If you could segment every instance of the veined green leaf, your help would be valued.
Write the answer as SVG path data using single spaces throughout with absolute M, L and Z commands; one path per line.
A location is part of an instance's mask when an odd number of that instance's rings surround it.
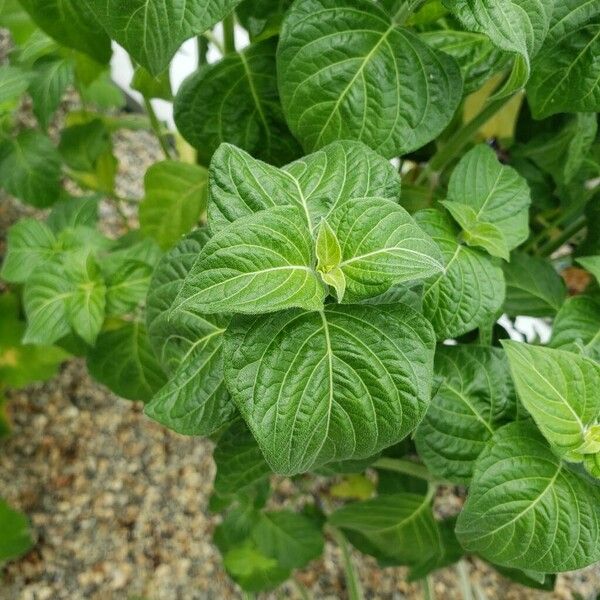
M 40 28 L 62 45 L 73 48 L 90 56 L 99 62 L 105 64 L 111 59 L 111 43 L 109 38 L 100 26 L 92 11 L 88 7 L 86 1 L 76 0 L 19 0 L 21 4 Z
M 16 108 L 26 90 L 27 90 L 31 77 L 31 73 L 17 66 L 3 65 L 0 69 L 0 113 Z
M 600 453 L 597 453 L 593 455 L 586 455 L 584 458 L 584 466 L 587 472 L 592 476 L 600 480 Z
M 241 24 L 248 32 L 251 39 L 264 39 L 278 34 L 280 29 L 283 18 L 286 11 L 292 4 L 292 0 L 244 0 L 236 9 L 236 14 Z
M 574 352 L 581 352 L 586 356 L 600 362 L 600 299 L 595 297 L 582 295 L 569 298 L 560 309 L 554 321 L 550 346 Z
M 87 365 L 91 375 L 119 396 L 132 400 L 149 400 L 153 395 L 165 382 L 165 374 L 156 359 L 149 344 L 146 329 L 143 324 L 135 321 L 122 321 L 117 328 L 105 331 L 100 334 L 96 343 L 87 356 Z
M 289 577 L 290 571 L 281 567 L 275 559 L 267 557 L 257 549 L 255 545 L 248 541 L 227 551 L 223 557 L 223 564 L 228 573 L 239 586 L 250 592 L 256 592 L 274 588 L 278 586 Z
M 501 231 L 510 251 L 524 242 L 529 236 L 528 213 L 531 202 L 530 192 L 526 180 L 515 170 L 508 166 L 501 165 L 492 149 L 486 145 L 478 145 L 465 155 L 454 170 L 450 179 L 448 191 L 448 200 L 468 205 L 475 210 L 477 221 L 494 225 Z
M 410 215 L 398 204 L 383 198 L 359 198 L 346 201 L 333 211 L 330 218 L 331 225 L 342 245 L 342 261 L 338 264 L 346 279 L 346 298 L 349 302 L 362 300 L 382 294 L 395 284 L 429 277 L 444 270 L 443 259 L 439 249 L 427 234 L 419 228 Z
M 590 256 L 588 257 L 582 257 L 577 259 L 577 262 L 582 266 L 596 278 L 596 279 L 600 284 L 600 256 Z
M 594 439 L 594 428 L 600 418 L 600 365 L 589 359 L 566 351 L 535 346 L 514 342 L 505 341 L 503 344 L 509 360 L 513 379 L 522 404 L 532 417 L 545 437 L 563 456 L 575 457 L 575 453 L 586 454 L 600 452 L 600 441 Z
M 235 402 L 258 442 L 269 464 L 277 473 L 290 474 L 304 472 L 331 461 L 366 458 L 399 441 L 414 429 L 425 413 L 429 400 L 435 340 L 430 324 L 420 315 L 408 307 L 390 305 L 377 307 L 328 305 L 323 312 L 288 311 L 259 317 L 234 319 L 225 336 L 225 380 Z
M 163 72 L 168 66 L 172 58 L 184 41 L 209 29 L 234 9 L 241 0 L 173 0 L 167 3 L 160 0 L 130 0 L 125 3 L 120 0 L 83 0 L 83 4 L 93 12 L 110 37 L 124 47 L 135 60 L 155 76 Z
M 437 349 L 435 360 L 435 378 L 440 384 L 423 421 L 416 431 L 416 443 L 418 452 L 428 468 L 435 476 L 467 485 L 472 477 L 475 461 L 497 428 L 507 416 L 515 401 L 508 364 L 502 350 L 490 347 L 463 345 L 459 346 L 442 346 Z
M 512 92 L 524 86 L 529 78 L 531 60 L 541 48 L 549 29 L 554 5 L 553 0 L 444 0 L 444 4 L 457 16 L 466 29 L 487 35 L 492 43 L 502 50 L 517 54 L 515 65 L 510 80 L 510 85 L 505 88 L 506 93 Z
M 359 142 L 342 141 L 331 144 L 321 150 L 279 169 L 255 159 L 240 149 L 224 144 L 216 152 L 210 165 L 210 199 L 208 211 L 209 226 L 214 233 L 239 218 L 278 205 L 298 205 L 308 212 L 313 228 L 337 206 L 348 199 L 368 197 L 383 197 L 396 202 L 400 195 L 401 185 L 398 173 L 389 162 Z
M 512 423 L 497 431 L 477 462 L 467 501 L 459 517 L 456 530 L 459 541 L 469 551 L 479 554 L 486 559 L 504 566 L 542 572 L 561 572 L 582 568 L 600 560 L 600 489 L 571 471 L 550 449 L 545 441 L 531 423 Z
M 173 101 L 173 96 L 169 71 L 166 70 L 156 77 L 152 75 L 143 67 L 138 66 L 134 72 L 131 84 L 132 89 L 140 92 L 145 98 L 150 99 L 154 98 L 161 99 L 168 101 Z
M 600 67 L 597 58 L 600 47 L 600 6 L 594 0 L 562 0 L 555 3 L 554 11 L 548 35 L 543 47 L 534 61 L 531 79 L 527 88 L 527 97 L 535 118 L 542 119 L 557 113 L 566 112 L 596 112 L 600 110 Z
M 7 249 L 0 274 L 3 279 L 12 283 L 25 283 L 36 268 L 53 257 L 57 250 L 57 241 L 53 231 L 44 223 L 34 218 L 27 218 L 19 221 L 9 229 L 7 237 Z
M 142 232 L 156 240 L 163 249 L 169 249 L 198 224 L 201 214 L 206 210 L 208 181 L 208 172 L 202 166 L 169 160 L 153 164 L 147 171 L 144 179 L 145 195 L 139 209 L 140 227 Z
M 15 559 L 26 553 L 33 545 L 33 541 L 31 537 L 29 522 L 25 514 L 13 509 L 0 497 L 0 530 L 3 534 L 0 538 L 0 564 L 8 560 Z
M 227 423 L 233 415 L 234 406 L 229 397 L 223 381 L 222 337 L 229 320 L 226 316 L 214 315 L 206 316 L 191 310 L 170 311 L 183 282 L 196 260 L 201 249 L 209 238 L 207 230 L 203 228 L 191 233 L 162 259 L 156 270 L 151 284 L 147 302 L 147 322 L 150 340 L 158 357 L 168 374 L 168 381 L 154 396 L 145 409 L 146 415 L 180 433 L 188 435 L 210 435 Z
M 430 498 L 409 493 L 382 496 L 361 502 L 351 503 L 334 512 L 328 520 L 331 524 L 342 529 L 349 539 L 359 550 L 376 556 L 394 564 L 415 565 L 434 558 L 439 552 L 440 548 L 438 527 L 433 517 Z
M 283 116 L 277 87 L 275 53 L 277 42 L 273 39 L 251 45 L 240 52 L 227 55 L 219 62 L 204 66 L 184 82 L 175 99 L 175 119 L 178 129 L 184 137 L 197 151 L 201 161 L 208 164 L 221 142 L 231 143 L 272 164 L 281 165 L 288 163 L 302 154 L 301 148 L 290 132 Z
M 423 306 L 424 314 L 432 323 L 439 339 L 456 337 L 472 330 L 493 318 L 500 310 L 504 301 L 505 285 L 502 271 L 488 256 L 477 250 L 469 248 L 458 243 L 457 239 L 459 232 L 447 215 L 437 210 L 429 209 L 415 214 L 415 220 L 422 229 L 431 236 L 441 249 L 445 263 L 445 269 L 443 273 L 424 282 Z
M 3 140 L 0 144 L 0 185 L 9 193 L 23 201 L 39 208 L 44 208 L 49 206 L 58 199 L 60 188 L 60 157 L 50 139 L 41 133 L 34 130 L 21 132 L 16 138 Z
M 310 310 L 320 310 L 324 300 L 324 288 L 313 269 L 314 257 L 313 240 L 306 223 L 306 215 L 298 208 L 290 206 L 272 208 L 239 220 L 217 234 L 205 245 L 192 269 L 184 282 L 174 306 L 174 310 L 191 310 L 201 313 L 235 312 L 246 313 L 268 312 L 293 307 L 301 307 Z
M 278 51 L 278 76 L 283 107 L 291 130 L 310 152 L 338 139 L 359 139 L 386 157 L 399 156 L 423 146 L 443 130 L 451 119 L 462 97 L 462 79 L 458 65 L 451 57 L 428 46 L 419 37 L 396 22 L 395 17 L 369 0 L 308 0 L 294 4 L 284 20 Z
M 46 222 L 50 229 L 57 235 L 63 231 L 69 229 L 74 229 L 80 227 L 95 228 L 98 220 L 98 206 L 99 198 L 95 196 L 89 197 L 68 197 L 54 204 Z
M 504 273 L 506 280 L 506 300 L 503 309 L 511 316 L 525 315 L 535 317 L 547 317 L 554 316 L 564 302 L 566 295 L 566 287 L 563 280 L 548 261 L 542 258 L 516 252 L 511 255 L 510 262 L 503 265 Z

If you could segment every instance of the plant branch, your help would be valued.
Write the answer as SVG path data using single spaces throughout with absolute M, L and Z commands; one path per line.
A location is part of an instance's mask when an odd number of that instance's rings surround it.
M 515 96 L 508 95 L 498 99 L 489 101 L 483 110 L 479 113 L 470 121 L 462 126 L 447 143 L 438 150 L 430 160 L 425 169 L 420 173 L 415 182 L 416 185 L 423 185 L 432 175 L 441 173 L 469 142 L 479 129 L 484 125 Z
M 352 560 L 348 543 L 341 531 L 334 527 L 328 526 L 328 530 L 331 535 L 338 546 L 342 554 L 342 558 L 349 600 L 363 600 L 363 593 L 359 578 Z
M 372 466 L 376 468 L 397 472 L 424 480 L 434 484 L 447 484 L 451 485 L 450 483 L 436 479 L 427 469 L 424 465 L 405 459 L 396 459 L 384 457 L 377 460 Z
M 235 39 L 235 20 L 233 11 L 222 21 L 223 31 L 223 43 L 224 55 L 230 54 L 236 52 Z
M 166 158 L 171 159 L 171 154 L 168 143 L 164 134 L 159 120 L 149 98 L 144 97 L 144 105 L 150 121 L 151 127 L 155 134 Z
M 421 580 L 424 600 L 433 600 L 435 597 L 435 593 L 431 576 L 428 575 Z
M 587 220 L 584 214 L 579 217 L 563 230 L 561 234 L 547 242 L 539 248 L 538 254 L 542 256 L 548 256 L 565 244 L 575 235 L 585 228 L 587 224 Z
M 209 42 L 224 56 L 225 52 L 223 45 L 219 39 L 215 36 L 212 30 L 208 30 L 199 36 L 199 46 L 200 44 L 200 40 L 204 40 L 205 42 Z M 199 58 L 201 61 L 201 63 L 199 59 L 199 66 L 206 63 L 206 50 L 202 49 L 199 53 Z

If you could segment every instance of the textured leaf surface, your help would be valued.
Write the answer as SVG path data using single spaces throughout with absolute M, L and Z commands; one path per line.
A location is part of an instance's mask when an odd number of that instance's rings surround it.
M 600 110 L 600 64 L 597 58 L 600 51 L 600 5 L 595 0 L 563 0 L 555 3 L 551 26 L 544 46 L 534 61 L 532 75 L 527 90 L 528 100 L 535 118 L 541 119 L 562 112 L 596 112 Z
M 524 242 L 529 236 L 528 212 L 531 201 L 529 188 L 525 179 L 514 169 L 499 162 L 493 150 L 488 145 L 478 145 L 465 155 L 454 170 L 449 183 L 448 200 L 468 205 L 475 210 L 478 221 L 495 225 L 502 233 L 510 250 Z
M 396 24 L 395 17 L 368 0 L 310 0 L 293 4 L 284 21 L 278 53 L 278 74 L 283 107 L 292 132 L 301 140 L 306 150 L 312 151 L 338 139 L 353 139 L 362 141 L 386 157 L 401 155 L 423 146 L 441 132 L 450 121 L 462 97 L 462 79 L 458 65 L 451 57 L 428 46 L 416 34 Z
M 394 284 L 425 278 L 442 272 L 444 268 L 443 259 L 438 247 L 418 226 L 406 211 L 396 203 L 382 198 L 362 198 L 347 201 L 333 211 L 330 218 L 331 224 L 341 242 L 342 259 L 339 266 L 345 277 L 346 285 L 346 301 L 351 302 L 377 296 L 385 292 Z
M 516 252 L 512 254 L 510 262 L 503 266 L 506 280 L 506 300 L 503 309 L 511 316 L 525 315 L 535 317 L 547 317 L 554 316 L 564 302 L 566 295 L 566 287 L 563 280 L 546 259 Z
M 42 128 L 47 128 L 54 113 L 58 107 L 62 98 L 73 78 L 73 69 L 71 61 L 61 58 L 48 58 L 44 57 L 36 62 L 34 66 L 34 75 L 29 86 L 29 92 L 33 101 L 33 110 Z
M 216 235 L 204 246 L 183 285 L 174 306 L 178 310 L 192 310 L 203 313 L 233 312 L 248 313 L 268 312 L 293 307 L 300 307 L 312 310 L 321 309 L 324 298 L 324 288 L 312 268 L 314 257 L 313 241 L 306 223 L 306 217 L 299 208 L 291 207 L 275 207 L 237 221 Z
M 437 349 L 435 360 L 435 378 L 440 384 L 423 421 L 417 430 L 416 439 L 418 453 L 432 473 L 437 477 L 465 484 L 470 481 L 476 460 L 488 441 L 514 404 L 514 390 L 511 383 L 508 365 L 503 352 L 497 348 L 478 346 L 442 346 Z
M 588 296 L 576 296 L 568 299 L 559 311 L 554 321 L 550 345 L 555 348 L 559 348 L 574 352 L 579 352 L 600 362 L 600 298 Z
M 398 564 L 413 565 L 432 558 L 439 552 L 439 532 L 433 517 L 429 498 L 409 493 L 380 496 L 370 500 L 348 504 L 332 514 L 329 520 L 331 524 L 344 530 L 351 542 L 361 550 L 372 553 Z
M 200 160 L 207 164 L 220 144 L 224 142 L 231 143 L 272 164 L 281 165 L 288 163 L 302 154 L 300 146 L 291 134 L 286 124 L 280 104 L 277 86 L 275 53 L 277 40 L 269 40 L 249 46 L 241 52 L 225 56 L 221 61 L 203 67 L 185 81 L 178 93 L 174 105 L 175 119 L 178 129 L 189 143 L 197 149 Z
M 0 144 L 0 183 L 5 190 L 19 199 L 38 208 L 44 208 L 49 206 L 58 199 L 60 188 L 60 157 L 49 138 L 37 131 L 30 130 L 19 134 L 16 138 L 3 140 Z
M 208 239 L 207 229 L 198 229 L 183 240 L 161 260 L 154 274 L 147 301 L 147 323 L 150 340 L 159 359 L 168 374 L 168 381 L 154 396 L 144 410 L 148 416 L 177 432 L 188 435 L 210 435 L 229 421 L 235 410 L 223 382 L 222 337 L 229 319 L 218 315 L 206 316 L 192 310 L 181 310 L 171 313 L 171 308 L 185 278 L 195 262 L 200 251 Z
M 255 159 L 245 152 L 230 145 L 222 145 L 216 152 L 210 167 L 210 200 L 208 213 L 211 230 L 215 233 L 234 220 L 277 205 L 299 205 L 310 217 L 312 226 L 316 227 L 337 205 L 348 199 L 374 196 L 397 201 L 400 195 L 401 183 L 397 172 L 389 162 L 359 142 L 344 141 L 333 143 L 319 151 L 298 160 L 282 169 L 278 169 Z
M 16 107 L 22 96 L 28 87 L 31 76 L 32 75 L 20 67 L 5 65 L 0 68 L 0 111 L 3 112 Z
M 153 395 L 165 382 L 165 374 L 155 357 L 150 346 L 145 326 L 138 322 L 122 322 L 119 328 L 102 332 L 94 346 L 87 356 L 87 365 L 91 375 L 117 395 L 130 400 L 149 400 Z
M 468 499 L 459 517 L 456 530 L 459 540 L 466 549 L 500 565 L 543 572 L 559 572 L 582 568 L 600 560 L 600 490 L 569 470 L 552 452 L 543 438 L 532 425 L 513 423 L 497 431 L 477 462 Z
M 416 220 L 423 230 L 431 236 L 441 249 L 445 263 L 445 272 L 424 282 L 423 306 L 424 314 L 432 323 L 439 339 L 456 337 L 474 329 L 493 318 L 499 311 L 504 300 L 505 286 L 502 271 L 490 258 L 480 251 L 463 246 L 457 242 L 458 231 L 448 216 L 436 210 L 426 210 L 416 214 Z
M 510 363 L 513 379 L 522 404 L 534 419 L 540 430 L 553 447 L 557 448 L 562 455 L 580 451 L 583 444 L 590 438 L 591 428 L 597 421 L 600 416 L 600 365 L 588 359 L 569 352 L 507 341 L 503 343 Z M 600 443 L 597 448 L 593 453 L 600 451 Z
M 85 1 L 79 0 L 19 0 L 21 5 L 26 9 L 38 26 L 62 45 L 84 53 L 101 63 L 107 63 L 111 56 L 111 46 L 110 39 L 102 29 L 97 20 Z
M 207 201 L 208 173 L 203 167 L 169 160 L 154 164 L 147 171 L 144 179 L 145 195 L 139 209 L 140 227 L 143 233 L 153 238 L 164 249 L 169 249 L 196 226 L 202 213 L 206 210 Z
M 233 10 L 240 0 L 172 0 L 168 2 L 161 0 L 129 0 L 125 3 L 121 0 L 83 0 L 84 4 L 94 13 L 111 38 L 121 45 L 144 67 L 154 75 L 158 75 L 166 69 L 175 53 L 184 41 L 207 30 Z
M 404 438 L 420 421 L 428 405 L 431 381 L 434 339 L 430 324 L 419 314 L 404 306 L 337 306 L 328 307 L 323 313 L 295 310 L 254 318 L 237 318 L 226 333 L 225 356 L 227 386 L 273 470 L 286 474 L 303 472 L 333 460 L 365 458 Z

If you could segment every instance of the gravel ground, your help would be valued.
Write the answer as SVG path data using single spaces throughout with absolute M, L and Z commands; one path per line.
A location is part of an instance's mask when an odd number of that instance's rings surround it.
M 36 544 L 31 553 L 7 566 L 0 594 L 0 600 L 61 600 L 180 600 L 241 598 L 241 594 L 222 571 L 219 554 L 211 543 L 211 533 L 219 519 L 206 510 L 214 473 L 210 442 L 179 436 L 144 417 L 141 404 L 122 401 L 88 378 L 83 362 L 73 359 L 52 381 L 8 393 L 8 405 L 14 424 L 13 437 L 0 443 L 0 494 L 30 516 Z M 600 591 L 600 566 L 559 577 L 556 593 L 540 593 L 511 584 L 478 561 L 467 561 L 471 581 L 491 599 L 513 600 L 594 598 Z M 146 132 L 120 132 L 116 137 L 116 149 L 120 159 L 119 192 L 126 197 L 141 197 L 144 169 L 161 155 L 152 137 Z M 379 570 L 373 560 L 355 553 L 354 557 L 368 598 L 394 600 L 422 598 L 420 586 L 406 583 L 404 568 Z M 324 557 L 295 575 L 318 599 L 346 599 L 338 549 L 328 542 Z M 444 569 L 434 576 L 434 589 L 438 599 L 461 598 L 456 569 Z M 6 198 L 0 200 L 0 256 L 7 227 L 19 217 L 33 212 Z M 277 505 L 298 503 L 298 492 L 288 480 L 275 479 Z M 275 593 L 260 595 L 265 600 L 300 597 L 295 587 L 288 583 Z M 453 511 L 461 500 L 446 491 L 436 501 L 441 512 Z M 113 234 L 119 222 L 108 203 L 102 207 L 103 225 Z

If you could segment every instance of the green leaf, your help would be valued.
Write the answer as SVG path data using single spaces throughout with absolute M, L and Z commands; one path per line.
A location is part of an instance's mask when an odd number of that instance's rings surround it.
M 167 68 L 172 58 L 184 41 L 209 29 L 234 9 L 241 0 L 186 0 L 175 0 L 166 4 L 161 0 L 131 0 L 125 3 L 120 0 L 84 0 L 83 4 L 93 12 L 111 38 L 123 46 L 132 57 L 153 75 L 159 75 Z
M 322 313 L 294 310 L 252 318 L 235 318 L 225 336 L 225 377 L 228 389 L 274 471 L 288 475 L 307 471 L 331 461 L 366 458 L 404 438 L 421 420 L 429 403 L 434 345 L 434 337 L 429 323 L 409 307 L 389 305 L 379 307 L 328 305 Z
M 104 154 L 111 151 L 112 145 L 110 134 L 108 130 L 101 119 L 94 119 L 86 123 L 74 125 L 66 128 L 62 131 L 58 149 L 65 163 L 72 169 L 83 172 L 95 172 L 100 158 Z
M 501 575 L 508 579 L 521 585 L 536 589 L 547 591 L 554 591 L 556 582 L 556 574 L 547 574 L 534 572 L 529 570 L 513 569 L 496 565 L 492 565 Z
M 98 220 L 98 209 L 99 197 L 91 196 L 93 197 L 68 197 L 54 204 L 46 222 L 49 228 L 56 234 L 68 229 L 74 229 L 80 227 L 95 228 Z
M 420 33 L 420 38 L 427 44 L 437 50 L 447 53 L 455 59 L 460 67 L 464 81 L 464 94 L 466 95 L 476 91 L 496 73 L 503 69 L 508 61 L 509 56 L 494 46 L 486 35 L 471 32 L 446 29 L 433 30 Z
M 492 256 L 501 258 L 508 261 L 510 257 L 509 250 L 504 234 L 497 226 L 487 222 L 480 222 L 474 209 L 470 206 L 459 202 L 449 201 L 442 201 L 441 203 L 449 212 L 453 218 L 460 226 L 462 230 L 461 238 L 467 245 L 475 247 L 479 246 Z
M 31 537 L 29 522 L 25 514 L 13 509 L 0 497 L 0 533 L 0 564 L 6 561 L 18 558 L 28 552 L 33 545 L 33 541 Z
M 581 352 L 586 356 L 600 362 L 600 298 L 582 295 L 569 298 L 560 309 L 554 321 L 550 346 L 574 352 Z
M 600 479 L 600 452 L 592 455 L 584 455 L 584 466 L 587 472 L 593 477 Z
M 40 59 L 34 64 L 33 76 L 29 86 L 29 93 L 33 101 L 33 110 L 43 130 L 47 128 L 65 93 L 73 78 L 73 67 L 70 60 L 48 56 Z
M 138 66 L 135 70 L 131 84 L 131 88 L 141 93 L 147 99 L 157 98 L 169 101 L 173 101 L 173 95 L 172 91 L 169 71 L 167 70 L 156 77 L 152 75 L 143 67 Z
M 473 330 L 492 319 L 498 314 L 504 301 L 505 285 L 502 271 L 494 261 L 480 251 L 463 246 L 457 242 L 458 231 L 447 215 L 436 210 L 430 209 L 415 214 L 415 220 L 422 229 L 431 236 L 441 249 L 445 263 L 445 272 L 424 282 L 423 307 L 424 314 L 432 323 L 439 339 L 453 338 Z
M 170 160 L 152 164 L 144 178 L 145 195 L 139 209 L 140 226 L 142 233 L 154 239 L 164 249 L 172 248 L 178 241 L 198 224 L 201 215 L 206 209 L 207 200 L 208 172 L 203 167 Z
M 136 321 L 122 321 L 117 328 L 104 331 L 100 334 L 95 345 L 87 355 L 87 365 L 91 375 L 117 395 L 132 400 L 149 400 L 153 395 L 165 382 L 165 374 L 153 354 L 144 325 Z
M 506 89 L 507 93 L 523 87 L 529 78 L 531 60 L 540 49 L 547 35 L 553 10 L 554 0 L 470 0 L 466 2 L 458 0 L 444 0 L 444 4 L 451 10 L 467 30 L 485 34 L 495 46 L 503 50 L 517 55 L 511 79 L 511 83 Z
M 45 223 L 32 218 L 27 218 L 19 221 L 9 229 L 7 237 L 7 249 L 0 274 L 3 279 L 12 283 L 25 283 L 37 267 L 53 257 L 57 251 L 57 240 L 51 229 Z
M 334 231 L 326 220 L 322 219 L 317 235 L 316 246 L 317 270 L 325 273 L 338 266 L 342 260 L 342 251 L 338 240 Z
M 214 451 L 214 459 L 217 470 L 214 485 L 215 493 L 221 496 L 241 496 L 269 477 L 271 471 L 262 454 L 255 440 L 243 421 L 239 420 L 232 424 L 220 438 Z
M 258 521 L 252 530 L 251 537 L 257 547 L 264 555 L 275 559 L 283 569 L 293 569 L 302 568 L 312 560 L 317 558 L 322 554 L 324 545 L 323 535 L 317 526 L 308 518 L 300 514 L 285 510 L 260 513 Z
M 250 592 L 256 592 L 276 587 L 288 578 L 290 574 L 289 570 L 279 566 L 277 560 L 264 556 L 253 544 L 249 543 L 235 547 L 223 555 L 223 563 L 225 568 L 234 581 L 244 589 Z
M 215 313 L 229 311 L 244 313 L 268 312 L 293 307 L 299 307 L 317 311 L 323 306 L 324 288 L 312 268 L 314 251 L 312 238 L 306 224 L 306 216 L 297 208 L 290 206 L 272 208 L 239 220 L 217 234 L 205 245 L 182 287 L 174 306 L 175 310 L 192 310 L 199 313 Z
M 566 351 L 528 345 L 522 343 L 505 341 L 503 344 L 509 360 L 513 379 L 522 404 L 534 419 L 540 430 L 553 447 L 557 449 L 562 456 L 575 457 L 577 453 L 586 454 L 600 452 L 600 441 L 596 441 L 594 431 L 600 415 L 600 365 L 588 359 Z
M 58 198 L 60 190 L 60 158 L 50 139 L 41 133 L 33 130 L 28 130 L 20 133 L 17 137 L 0 141 L 0 181 L 2 186 L 6 191 L 19 199 L 41 209 L 47 207 L 54 203 Z
M 600 256 L 591 256 L 587 257 L 581 257 L 576 260 L 582 266 L 595 277 L 599 284 L 600 282 Z
M 158 358 L 168 374 L 168 380 L 147 405 L 145 411 L 149 417 L 180 433 L 188 435 L 210 435 L 230 421 L 234 411 L 234 406 L 229 397 L 223 381 L 222 336 L 229 318 L 217 315 L 206 316 L 194 311 L 169 312 L 185 278 L 195 262 L 199 252 L 209 238 L 205 228 L 192 233 L 163 258 L 156 269 L 150 288 L 147 303 L 147 322 L 150 339 Z
M 515 400 L 507 361 L 501 349 L 488 347 L 459 345 L 438 347 L 435 359 L 435 378 L 440 384 L 423 421 L 417 430 L 415 441 L 419 455 L 429 469 L 436 477 L 467 485 L 472 477 L 475 461 L 498 426 L 507 418 Z
M 0 113 L 7 112 L 17 107 L 23 95 L 27 89 L 31 78 L 31 74 L 20 67 L 5 65 L 0 68 Z
M 395 17 L 368 0 L 308 0 L 294 4 L 284 20 L 278 51 L 278 75 L 282 102 L 289 126 L 308 152 L 340 139 L 361 140 L 387 158 L 405 154 L 422 146 L 437 136 L 449 123 L 462 97 L 462 79 L 458 65 L 451 56 L 427 46 L 419 36 L 395 23 Z
M 108 63 L 112 54 L 110 39 L 102 29 L 85 1 L 77 0 L 20 0 L 21 4 L 40 28 L 62 45 L 83 52 L 103 64 Z
M 328 520 L 334 526 L 342 529 L 352 543 L 360 550 L 376 556 L 394 564 L 414 565 L 433 558 L 439 551 L 439 531 L 431 511 L 431 498 L 409 493 L 382 496 L 361 502 L 351 503 L 334 512 Z
M 80 91 L 83 101 L 89 104 L 93 104 L 101 110 L 116 109 L 124 108 L 126 103 L 125 97 L 122 91 L 117 85 L 112 82 L 109 71 L 105 71 L 89 85 Z
M 244 0 L 236 9 L 236 14 L 241 24 L 248 32 L 251 39 L 264 39 L 278 34 L 280 29 L 284 14 L 291 5 L 293 0 Z
M 488 146 L 483 144 L 475 147 L 464 156 L 454 170 L 450 179 L 448 191 L 448 200 L 468 205 L 476 211 L 477 221 L 495 225 L 502 233 L 510 251 L 525 241 L 529 235 L 528 211 L 531 202 L 530 193 L 526 180 L 515 170 L 508 166 L 501 165 L 492 149 Z
M 23 9 L 18 0 L 3 0 L 0 4 L 0 25 L 8 29 L 15 44 L 19 46 L 23 45 L 35 32 L 36 26 L 28 15 Z
M 542 572 L 560 572 L 583 568 L 600 560 L 600 490 L 570 470 L 550 449 L 544 439 L 530 423 L 513 423 L 498 430 L 478 460 L 466 504 L 459 516 L 456 531 L 459 540 L 466 550 L 479 554 L 486 559 L 504 566 Z
M 510 262 L 503 266 L 506 280 L 506 299 L 503 310 L 511 316 L 525 315 L 535 317 L 553 317 L 563 304 L 566 296 L 566 287 L 563 280 L 548 261 L 540 257 L 536 257 L 517 252 L 512 254 Z
M 349 474 L 343 478 L 340 482 L 330 487 L 329 493 L 333 498 L 343 500 L 365 500 L 370 498 L 374 495 L 376 488 L 375 484 L 366 476 L 362 474 Z
M 540 119 L 562 112 L 596 112 L 600 110 L 600 67 L 597 58 L 600 47 L 600 6 L 595 2 L 588 0 L 564 0 L 555 4 L 551 25 L 544 46 L 534 61 L 532 75 L 527 90 L 527 96 L 534 117 Z
M 16 296 L 7 293 L 0 295 L 0 381 L 3 385 L 18 388 L 33 382 L 46 380 L 54 376 L 60 364 L 68 358 L 68 354 L 59 348 L 48 346 L 40 346 L 22 345 L 21 340 L 26 327 L 25 322 L 20 319 L 19 306 Z M 4 412 L 1 405 L 0 413 Z M 0 423 L 0 430 L 4 429 Z M 0 405 L 2 401 L 0 396 Z
M 215 233 L 234 220 L 277 205 L 299 205 L 309 214 L 313 228 L 338 205 L 351 198 L 380 197 L 397 201 L 400 195 L 401 184 L 397 170 L 387 161 L 364 145 L 357 142 L 343 141 L 330 144 L 322 150 L 300 159 L 281 169 L 276 168 L 254 159 L 244 151 L 229 145 L 222 145 L 214 155 L 210 168 L 210 198 L 208 213 L 209 226 Z
M 349 200 L 338 206 L 332 213 L 330 219 L 331 225 L 342 245 L 342 261 L 339 266 L 346 279 L 346 298 L 349 302 L 362 300 L 379 295 L 387 291 L 392 285 L 429 277 L 444 270 L 443 259 L 438 247 L 425 232 L 421 230 L 408 213 L 398 204 L 383 198 L 362 198 Z
M 284 165 L 302 154 L 300 146 L 289 131 L 280 104 L 277 86 L 275 52 L 277 44 L 275 39 L 251 45 L 241 52 L 227 55 L 219 62 L 204 66 L 184 82 L 177 95 L 174 106 L 176 127 L 188 142 L 195 147 L 202 162 L 207 163 L 222 142 L 232 143 L 255 156 L 272 164 Z

